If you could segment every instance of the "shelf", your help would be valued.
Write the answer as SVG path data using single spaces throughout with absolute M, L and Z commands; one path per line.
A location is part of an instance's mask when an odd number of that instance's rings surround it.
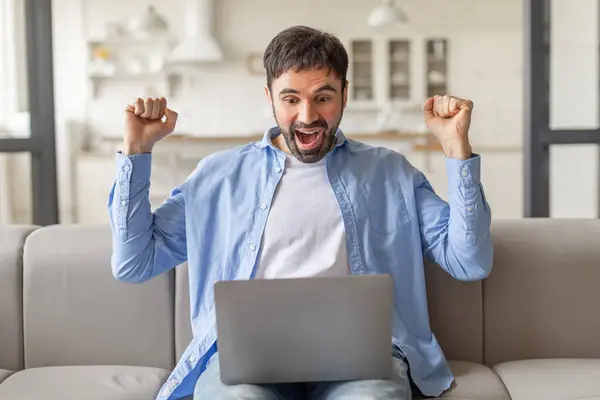
M 174 43 L 174 39 L 170 37 L 164 36 L 154 36 L 150 37 L 137 38 L 133 37 L 113 38 L 92 38 L 87 41 L 88 45 L 93 47 L 104 46 L 132 46 L 149 45 L 153 46 L 160 45 L 170 45 Z
M 88 80 L 91 85 L 91 93 L 94 98 L 98 96 L 101 86 L 130 85 L 142 85 L 148 90 L 154 90 L 158 93 L 164 93 L 165 96 L 170 95 L 173 78 L 177 75 L 172 71 L 165 71 L 166 60 L 170 52 L 170 45 L 175 43 L 173 38 L 170 34 L 157 33 L 146 36 L 127 35 L 112 37 L 89 38 L 87 42 L 88 58 Z
M 117 73 L 113 75 L 91 74 L 89 76 L 90 79 L 97 80 L 102 80 L 125 81 L 135 81 L 155 79 L 168 79 L 168 74 L 164 72 L 158 72 L 154 73 L 150 72 L 149 73 L 133 74 L 121 73 Z
M 164 93 L 164 96 L 171 96 L 174 76 L 166 72 L 162 71 L 161 72 L 151 73 L 132 74 L 124 73 L 118 73 L 113 75 L 91 74 L 88 77 L 92 86 L 92 92 L 94 99 L 98 96 L 101 86 L 112 82 L 120 84 L 143 84 L 147 87 L 160 87 L 159 92 Z
M 171 71 L 165 71 L 165 60 L 169 53 L 173 38 L 166 35 L 159 35 L 144 37 L 95 38 L 88 40 L 88 80 L 91 86 L 91 94 L 93 98 L 98 97 L 101 87 L 105 86 L 126 85 L 132 85 L 143 86 L 150 96 L 160 95 L 165 96 L 172 96 L 172 88 L 176 74 Z M 136 70 L 140 73 L 131 72 Z

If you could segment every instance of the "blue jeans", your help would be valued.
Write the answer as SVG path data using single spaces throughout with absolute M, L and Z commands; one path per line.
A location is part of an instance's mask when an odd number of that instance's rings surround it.
M 333 382 L 322 382 L 302 384 L 238 385 L 226 385 L 221 382 L 220 378 L 218 356 L 215 356 L 196 383 L 193 400 L 305 400 L 411 400 L 411 391 L 406 362 L 396 358 L 393 359 L 393 378 L 389 380 L 368 380 Z

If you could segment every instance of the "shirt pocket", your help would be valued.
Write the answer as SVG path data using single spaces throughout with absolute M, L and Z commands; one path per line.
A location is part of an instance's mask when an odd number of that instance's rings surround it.
M 361 185 L 366 201 L 370 226 L 373 231 L 383 234 L 393 234 L 410 222 L 410 218 L 404 196 L 399 183 L 392 180 L 385 180 L 377 183 L 364 183 Z

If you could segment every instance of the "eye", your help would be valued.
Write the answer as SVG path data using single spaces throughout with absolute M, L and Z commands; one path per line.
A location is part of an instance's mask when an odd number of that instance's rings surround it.
M 317 99 L 318 102 L 327 102 L 330 98 L 327 96 L 319 96 Z
M 282 100 L 286 103 L 291 104 L 296 104 L 298 100 L 295 98 L 287 97 L 289 98 L 285 98 Z

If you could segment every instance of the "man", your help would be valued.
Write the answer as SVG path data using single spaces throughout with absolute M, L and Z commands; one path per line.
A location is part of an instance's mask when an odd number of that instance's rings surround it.
M 468 135 L 473 102 L 450 96 L 429 98 L 424 105 L 424 117 L 430 130 L 439 140 L 446 156 L 450 204 L 437 197 L 425 176 L 398 153 L 384 148 L 371 147 L 345 137 L 339 127 L 347 100 L 347 53 L 338 39 L 329 34 L 299 25 L 277 34 L 263 54 L 267 77 L 265 92 L 278 126 L 267 131 L 261 141 L 211 155 L 202 160 L 188 179 L 152 214 L 148 199 L 151 153 L 154 144 L 174 130 L 177 114 L 169 109 L 165 99 L 138 99 L 126 108 L 126 126 L 122 153 L 117 154 L 118 174 L 109 202 L 114 250 L 112 262 L 114 276 L 124 282 L 141 283 L 188 261 L 190 279 L 193 340 L 156 398 L 175 399 L 194 394 L 194 399 L 261 399 L 265 400 L 307 398 L 321 400 L 370 398 L 404 400 L 411 398 L 409 376 L 423 394 L 436 397 L 449 388 L 454 379 L 428 323 L 423 256 L 429 257 L 458 280 L 478 280 L 487 277 L 492 265 L 491 216 L 480 182 L 480 157 L 471 152 Z M 220 382 L 214 309 L 213 285 L 217 280 L 359 274 L 388 273 L 394 278 L 395 296 L 392 347 L 395 374 L 392 380 L 325 383 L 226 386 Z

